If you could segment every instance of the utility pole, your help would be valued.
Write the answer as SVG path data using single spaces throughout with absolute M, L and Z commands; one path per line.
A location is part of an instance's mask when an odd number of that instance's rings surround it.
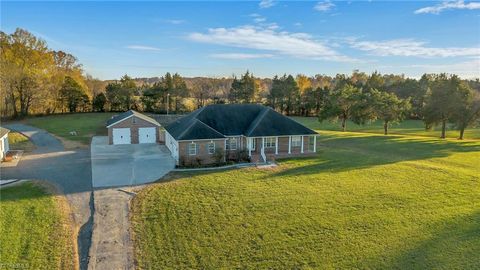
M 168 92 L 167 97 L 167 116 L 169 113 L 169 98 L 170 94 Z

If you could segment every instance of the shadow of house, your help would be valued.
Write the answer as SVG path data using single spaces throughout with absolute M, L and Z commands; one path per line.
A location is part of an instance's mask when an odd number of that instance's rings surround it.
M 434 224 L 424 229 L 432 232 L 432 237 L 426 240 L 422 240 L 417 243 L 414 248 L 403 251 L 399 251 L 395 248 L 386 251 L 386 256 L 370 258 L 367 263 L 370 269 L 480 269 L 480 211 L 470 215 L 460 216 L 444 222 Z

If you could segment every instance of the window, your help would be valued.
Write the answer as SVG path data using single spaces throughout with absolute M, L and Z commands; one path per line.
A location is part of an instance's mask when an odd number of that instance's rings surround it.
M 315 148 L 315 136 L 309 136 L 309 138 L 308 151 L 313 152 Z
M 189 144 L 188 147 L 188 154 L 191 155 L 196 155 L 197 153 L 197 147 L 196 143 L 193 143 L 193 142 Z
M 214 154 L 215 152 L 215 144 L 212 140 L 212 142 L 207 143 L 207 148 L 208 154 Z
M 301 145 L 301 136 L 292 136 L 291 146 L 294 147 L 300 147 Z
M 265 148 L 275 148 L 276 146 L 276 137 L 269 137 L 265 138 Z
M 235 138 L 230 138 L 227 140 L 226 149 L 229 150 L 236 150 L 237 148 L 237 139 Z
M 132 123 L 135 124 L 136 122 L 136 117 L 132 117 Z

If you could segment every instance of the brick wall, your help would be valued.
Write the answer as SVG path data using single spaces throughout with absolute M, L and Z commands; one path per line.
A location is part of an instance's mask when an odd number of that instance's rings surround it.
M 215 143 L 215 149 L 220 149 L 224 150 L 225 139 L 216 139 L 218 140 L 204 140 L 192 141 L 197 144 L 197 155 L 189 155 L 187 149 L 188 151 L 188 145 L 191 144 L 191 141 L 179 141 L 179 164 L 181 159 L 185 160 L 189 164 L 193 163 L 194 165 L 197 161 L 198 158 L 202 165 L 215 163 L 215 159 L 213 158 L 214 154 L 209 154 L 208 151 L 207 145 L 212 141 Z
M 156 140 L 158 143 L 161 139 L 161 136 L 160 131 L 158 126 L 150 122 L 144 120 L 137 117 L 133 116 L 118 123 L 108 128 L 108 132 L 109 144 L 113 144 L 113 128 L 130 128 L 131 130 L 131 143 L 134 144 L 138 144 L 139 142 L 139 128 L 150 127 L 155 127 L 157 136 Z
M 309 150 L 309 136 L 304 136 L 304 153 L 301 153 L 301 146 L 295 147 L 291 146 L 291 154 L 288 153 L 289 136 L 278 137 L 278 155 L 275 154 L 275 148 L 266 148 L 265 151 L 268 160 L 273 160 L 276 158 L 280 158 L 300 156 L 314 154 L 313 149 Z M 201 164 L 211 164 L 215 162 L 211 154 L 208 154 L 207 149 L 207 144 L 211 140 L 202 140 L 198 141 L 194 141 L 198 146 L 198 150 L 197 155 L 189 156 L 187 150 L 188 145 L 192 141 L 185 141 L 179 142 L 179 153 L 180 159 L 184 159 L 186 162 L 195 163 L 197 158 L 201 160 Z M 261 160 L 260 153 L 261 153 L 262 139 L 260 138 L 256 138 L 256 148 L 251 152 L 252 156 L 252 162 L 257 162 Z M 247 142 L 245 136 L 238 139 L 239 150 L 244 149 L 246 150 Z M 224 149 L 224 139 L 220 140 L 213 140 L 217 146 L 214 147 Z M 235 154 L 235 150 L 230 152 L 230 157 L 233 158 Z M 319 142 L 317 137 L 317 152 Z M 241 144 L 244 148 L 240 147 Z

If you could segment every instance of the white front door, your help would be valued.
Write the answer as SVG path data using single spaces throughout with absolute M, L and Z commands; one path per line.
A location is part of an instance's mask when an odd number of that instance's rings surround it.
M 112 134 L 113 136 L 113 144 L 131 144 L 131 132 L 130 128 L 113 128 Z
M 149 127 L 147 128 L 139 128 L 139 143 L 156 143 L 156 140 L 157 136 L 156 131 L 157 129 L 153 127 Z

